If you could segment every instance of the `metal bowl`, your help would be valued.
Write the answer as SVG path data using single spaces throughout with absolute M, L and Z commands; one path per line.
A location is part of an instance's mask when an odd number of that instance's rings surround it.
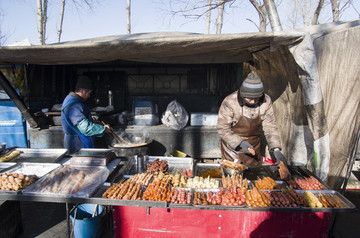
M 148 153 L 149 147 L 152 142 L 152 138 L 137 137 L 135 136 L 131 138 L 131 143 L 129 144 L 109 143 L 108 147 L 114 150 L 115 154 L 119 157 L 120 156 L 143 155 L 147 155 Z

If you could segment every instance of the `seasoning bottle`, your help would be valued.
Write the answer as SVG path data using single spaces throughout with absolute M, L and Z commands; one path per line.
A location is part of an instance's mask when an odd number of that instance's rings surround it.
M 108 91 L 109 104 L 108 102 L 109 106 L 113 106 L 113 94 L 111 90 Z
M 238 157 L 234 159 L 234 163 L 238 163 L 239 160 Z

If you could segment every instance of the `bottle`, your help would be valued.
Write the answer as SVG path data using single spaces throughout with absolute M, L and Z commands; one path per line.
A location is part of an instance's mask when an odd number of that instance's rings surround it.
M 108 93 L 109 103 L 108 104 L 109 106 L 113 106 L 113 95 L 111 90 L 109 90 Z

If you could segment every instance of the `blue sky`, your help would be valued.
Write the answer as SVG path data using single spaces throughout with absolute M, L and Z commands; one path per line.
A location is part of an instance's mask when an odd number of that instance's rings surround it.
M 98 0 L 92 11 L 85 7 L 77 9 L 69 2 L 66 9 L 63 27 L 62 41 L 68 41 L 110 35 L 126 34 L 126 0 Z M 181 17 L 176 17 L 172 18 L 171 15 L 163 10 L 167 6 L 159 0 L 132 0 L 132 33 L 167 31 L 175 31 L 205 33 L 205 23 L 204 19 L 193 21 L 187 20 Z M 5 45 L 27 39 L 33 44 L 39 44 L 37 29 L 37 9 L 35 0 L 0 0 L 0 19 L 1 33 L 7 37 Z M 236 5 L 226 11 L 224 18 L 224 23 L 222 33 L 233 33 L 256 32 L 258 31 L 254 24 L 245 19 L 249 19 L 258 22 L 258 17 L 254 8 L 246 0 L 244 3 Z M 60 18 L 60 0 L 50 0 L 48 12 L 49 19 L 48 23 L 46 44 L 57 42 L 57 30 Z M 346 20 L 357 19 L 360 17 L 353 8 L 348 8 L 346 15 L 341 19 Z M 286 7 L 283 3 L 283 7 L 278 9 L 282 23 L 286 17 L 280 14 L 286 10 Z M 355 4 L 356 9 L 360 10 L 360 1 L 357 0 Z M 211 33 L 215 33 L 215 23 L 211 28 Z M 323 19 L 331 17 L 331 14 L 324 14 Z M 169 2 L 169 0 L 163 0 L 164 3 Z M 214 22 L 216 16 L 213 14 Z M 287 27 L 283 25 L 284 30 Z

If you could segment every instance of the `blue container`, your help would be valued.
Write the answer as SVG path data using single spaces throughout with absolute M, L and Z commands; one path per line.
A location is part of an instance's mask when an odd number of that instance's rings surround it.
M 157 104 L 154 101 L 150 100 L 135 100 L 134 103 L 134 110 L 133 108 L 134 116 L 134 124 L 137 125 L 146 126 L 150 126 L 155 125 L 159 123 L 158 112 Z
M 103 209 L 104 209 L 102 205 L 98 205 L 95 213 L 94 217 L 92 217 L 96 204 L 80 204 L 70 215 L 70 217 L 73 225 L 74 233 L 75 238 L 87 238 L 100 237 L 102 230 L 101 223 L 103 215 Z M 74 220 L 75 214 L 76 216 Z
M 28 147 L 27 144 L 26 129 L 26 125 L 23 119 L 22 115 L 19 110 L 11 100 L 0 100 L 0 142 L 4 142 L 7 143 L 7 147 L 21 147 L 25 148 Z

